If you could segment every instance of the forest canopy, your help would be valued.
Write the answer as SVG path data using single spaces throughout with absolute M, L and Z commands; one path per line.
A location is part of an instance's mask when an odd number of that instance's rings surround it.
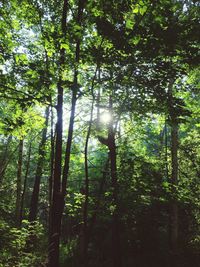
M 198 267 L 200 260 L 200 81 L 200 3 L 196 0 L 19 0 L 1 0 L 0 5 L 0 206 L 0 267 L 179 267 Z

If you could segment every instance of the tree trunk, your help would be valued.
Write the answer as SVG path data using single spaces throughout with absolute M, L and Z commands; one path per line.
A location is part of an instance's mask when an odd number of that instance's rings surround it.
M 165 121 L 164 131 L 165 145 L 165 165 L 166 179 L 168 182 L 169 178 L 169 173 L 168 168 L 169 170 L 168 163 L 168 132 L 166 118 Z
M 61 184 L 62 162 L 62 152 L 63 120 L 63 91 L 62 74 L 62 70 L 65 64 L 65 49 L 61 47 L 60 52 L 60 58 L 59 67 L 60 75 L 59 80 L 57 86 L 57 121 L 55 131 L 55 143 L 54 164 L 53 179 L 50 184 L 52 192 L 52 195 L 50 191 L 51 202 L 50 205 L 50 214 L 49 223 L 50 221 L 49 230 L 49 243 L 48 260 L 47 267 L 59 267 L 59 247 L 60 239 L 61 223 L 62 213 L 60 208 L 62 200 L 61 197 Z M 62 32 L 62 36 L 64 39 L 66 35 L 67 25 L 68 0 L 64 0 L 63 4 L 62 13 L 61 26 Z
M 45 126 L 43 130 L 42 131 L 42 138 L 39 146 L 38 159 L 37 165 L 35 178 L 33 191 L 32 195 L 31 200 L 29 215 L 29 221 L 32 222 L 36 220 L 37 215 L 38 201 L 39 199 L 40 183 L 42 175 L 44 162 L 45 154 L 45 148 L 47 136 L 47 131 L 49 115 L 49 107 L 46 108 L 45 117 Z
M 95 99 L 94 92 L 94 84 L 96 77 L 97 71 L 97 67 L 92 81 L 91 89 L 92 99 L 93 97 L 90 115 L 89 125 L 86 137 L 85 147 L 84 151 L 85 163 L 84 161 L 85 167 L 85 200 L 83 210 L 83 231 L 82 235 L 83 239 L 81 243 L 82 243 L 81 254 L 81 262 L 83 262 L 83 265 L 86 267 L 88 266 L 88 212 L 89 192 L 89 181 L 88 162 L 88 146 L 91 133 L 92 121 L 93 121 L 94 103 Z
M 111 176 L 113 195 L 113 204 L 114 208 L 112 218 L 112 245 L 113 263 L 113 267 L 121 267 L 122 263 L 121 262 L 121 246 L 120 242 L 119 225 L 119 211 L 118 192 L 118 188 L 117 167 L 116 161 L 117 157 L 116 151 L 115 136 L 115 131 L 113 125 L 112 98 L 110 95 L 110 106 L 111 120 L 109 124 L 108 131 L 108 144 L 110 159 Z
M 109 158 L 108 158 L 105 165 L 104 170 L 102 172 L 102 178 L 100 182 L 99 190 L 98 192 L 97 199 L 93 215 L 92 216 L 89 227 L 88 228 L 88 245 L 91 239 L 92 235 L 92 234 L 96 221 L 99 210 L 100 205 L 102 196 L 105 183 L 106 179 L 107 175 L 108 177 L 109 165 Z
M 18 160 L 17 180 L 17 189 L 16 206 L 16 226 L 19 227 L 20 227 L 20 215 L 21 203 L 21 199 L 22 181 L 22 173 L 23 155 L 23 147 L 24 141 L 22 138 L 19 143 Z
M 0 158 L 0 185 L 1 185 L 3 181 L 3 177 L 4 175 L 9 162 L 9 158 L 8 160 L 9 154 L 9 145 L 12 139 L 12 136 L 9 136 L 7 140 L 5 149 Z
M 69 172 L 69 168 L 71 148 L 73 135 L 74 122 L 78 88 L 78 69 L 80 54 L 80 39 L 78 38 L 76 43 L 75 60 L 75 65 L 73 86 L 72 91 L 71 110 L 67 141 L 65 155 L 65 159 L 63 171 L 61 181 L 61 174 L 62 170 L 61 166 L 62 156 L 62 130 L 63 122 L 62 124 L 63 101 L 63 97 L 62 78 L 60 79 L 60 83 L 58 87 L 58 94 L 57 115 L 56 136 L 55 159 L 54 177 L 53 184 L 53 194 L 51 214 L 50 239 L 49 237 L 49 254 L 48 267 L 59 267 L 59 248 L 61 229 L 62 214 L 63 214 L 65 202 L 67 180 Z M 66 20 L 68 1 L 65 0 L 63 8 L 62 25 L 62 30 L 64 37 L 66 34 Z M 82 17 L 84 0 L 79 0 L 78 8 L 77 23 L 81 26 Z M 65 50 L 61 50 L 61 59 L 60 66 L 64 67 L 65 59 Z
M 51 207 L 52 199 L 52 194 L 53 182 L 54 168 L 55 148 L 55 136 L 53 126 L 54 125 L 53 118 L 53 111 L 51 107 L 51 148 L 50 163 L 51 169 L 49 179 L 49 207 Z M 51 211 L 51 208 L 50 209 Z
M 177 192 L 176 187 L 178 184 L 178 123 L 175 121 L 172 122 L 171 135 L 171 147 L 172 167 L 172 172 L 171 181 L 173 188 L 172 192 L 173 194 L 171 202 L 171 206 L 170 231 L 170 239 L 171 251 L 172 255 L 176 256 L 178 252 L 178 204 L 177 200 L 176 193 Z M 175 260 L 176 259 L 172 260 L 175 261 Z M 175 266 L 177 265 L 172 265 Z
M 169 235 L 170 243 L 171 261 L 171 265 L 172 267 L 176 267 L 178 264 L 178 223 L 179 225 L 178 218 L 178 205 L 177 196 L 178 174 L 178 119 L 176 113 L 173 92 L 173 85 L 174 81 L 172 80 L 171 79 L 169 86 L 168 94 L 169 98 L 169 111 L 171 127 L 171 170 L 172 168 L 171 177 L 172 193 L 170 207 L 170 231 Z
M 60 215 L 60 211 L 59 206 L 60 208 L 61 195 L 60 191 L 61 187 L 61 176 L 62 154 L 62 144 L 63 122 L 63 89 L 60 83 L 58 85 L 57 109 L 57 118 L 56 131 L 55 150 L 54 173 L 53 175 L 52 202 L 50 214 L 51 217 L 50 220 L 51 223 L 49 227 L 49 245 L 48 262 L 48 266 L 51 267 L 57 266 L 59 267 L 59 248 L 60 228 L 59 221 Z
M 96 128 L 98 132 L 100 129 L 100 102 L 101 96 L 100 87 L 98 88 L 97 97 L 96 103 L 97 107 L 97 121 Z M 101 76 L 100 69 L 99 67 L 98 78 L 99 84 L 100 82 L 100 80 Z
M 49 212 L 48 217 L 49 215 L 48 222 L 48 226 L 50 231 L 51 223 L 51 218 L 52 204 L 52 200 L 53 194 L 52 196 L 53 186 L 54 168 L 55 150 L 55 136 L 54 129 L 53 124 L 54 126 L 53 117 L 53 111 L 51 106 L 51 147 L 50 160 L 50 164 L 51 168 L 49 178 Z
M 30 142 L 28 153 L 28 155 L 26 169 L 24 180 L 23 190 L 21 198 L 21 202 L 20 217 L 20 227 L 23 219 L 23 213 L 24 201 L 26 189 L 27 182 L 29 171 L 30 164 L 31 150 L 31 140 Z

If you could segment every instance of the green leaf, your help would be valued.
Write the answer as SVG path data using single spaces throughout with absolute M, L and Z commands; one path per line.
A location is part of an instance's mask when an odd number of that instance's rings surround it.
M 141 15 L 144 15 L 145 14 L 147 10 L 147 6 L 144 6 L 140 8 L 139 11 Z
M 126 24 L 126 28 L 129 29 L 133 29 L 134 24 L 133 20 L 129 19 L 127 19 Z
M 136 14 L 139 13 L 139 7 L 137 6 L 131 11 L 134 11 L 132 12 Z
M 65 43 L 61 43 L 61 48 L 63 48 L 68 52 L 70 52 L 70 49 L 69 44 Z

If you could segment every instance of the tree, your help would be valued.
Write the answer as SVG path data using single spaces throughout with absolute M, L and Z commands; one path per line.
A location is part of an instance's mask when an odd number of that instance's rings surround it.
M 63 0 L 61 4 L 57 1 L 26 1 L 11 0 L 1 2 L 0 63 L 0 222 L 1 227 L 0 258 L 0 266 L 82 266 L 87 267 L 156 266 L 199 266 L 199 193 L 200 189 L 199 176 L 199 66 L 199 38 L 197 33 L 199 24 L 199 5 L 198 1 L 160 0 L 154 2 L 147 0 L 108 1 L 104 0 Z

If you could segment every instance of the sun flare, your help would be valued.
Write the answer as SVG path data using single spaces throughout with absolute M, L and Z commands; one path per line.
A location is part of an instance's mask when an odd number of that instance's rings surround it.
M 111 120 L 111 114 L 108 112 L 103 112 L 100 116 L 100 121 L 103 123 L 109 123 Z

